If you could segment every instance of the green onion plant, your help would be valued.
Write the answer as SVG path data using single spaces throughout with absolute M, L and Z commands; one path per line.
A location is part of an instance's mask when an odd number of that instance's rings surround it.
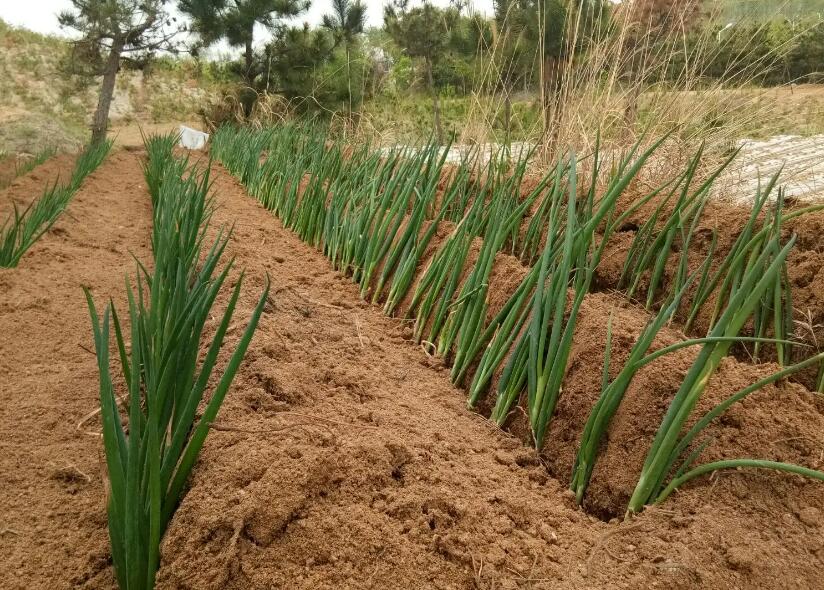
M 345 146 L 321 127 L 288 123 L 265 131 L 222 127 L 213 137 L 212 152 L 283 225 L 326 254 L 335 268 L 358 284 L 361 296 L 414 323 L 413 338 L 452 364 L 452 382 L 467 385 L 469 406 L 476 406 L 499 375 L 491 418 L 503 426 L 517 403 L 523 402 L 535 446 L 540 450 L 561 392 L 579 312 L 607 243 L 626 220 L 659 195 L 661 199 L 635 235 L 619 283 L 631 299 L 644 292 L 642 304 L 655 314 L 643 330 L 616 378 L 610 381 L 610 321 L 601 393 L 585 425 L 572 476 L 572 488 L 581 503 L 606 432 L 637 370 L 661 356 L 687 346 L 703 347 L 661 424 L 627 511 L 633 512 L 670 494 L 672 489 L 710 469 L 729 467 L 729 462 L 691 468 L 703 448 L 680 434 L 716 367 L 734 343 L 750 343 L 757 355 L 765 345 L 775 346 L 782 368 L 775 380 L 820 361 L 817 356 L 792 366 L 792 302 L 785 261 L 793 240 L 782 244 L 785 222 L 824 205 L 785 212 L 782 192 L 767 214 L 777 175 L 757 194 L 753 210 L 730 252 L 715 265 L 718 237 L 714 233 L 706 259 L 692 271 L 691 247 L 713 183 L 735 157 L 735 153 L 698 182 L 703 147 L 696 151 L 684 171 L 639 197 L 618 215 L 618 200 L 667 136 L 647 144 L 644 137 L 607 169 L 600 160 L 600 141 L 587 159 L 569 155 L 559 159 L 526 195 L 520 192 L 533 152 L 517 154 L 502 150 L 484 155 L 478 147 L 468 149 L 456 165 L 446 164 L 447 149 L 432 144 L 381 149 L 369 145 Z M 527 266 L 523 279 L 498 312 L 489 318 L 489 282 L 497 256 L 512 254 Z M 682 309 L 688 329 L 712 301 L 708 335 L 649 352 L 656 335 Z M 589 169 L 590 185 L 579 192 L 579 170 Z M 766 467 L 769 462 L 744 461 L 736 465 Z M 747 324 L 753 325 L 752 337 L 739 335 Z M 665 274 L 673 256 L 677 262 L 671 277 Z M 398 309 L 408 295 L 410 303 L 405 310 Z M 432 248 L 436 235 L 446 235 Z M 818 384 L 824 389 L 824 368 Z
M 187 162 L 174 160 L 164 138 L 146 141 L 150 162 L 145 169 L 148 176 L 164 170 L 147 182 L 153 187 L 154 221 L 152 240 L 154 263 L 152 271 L 141 265 L 133 285 L 127 281 L 128 311 L 130 330 L 128 347 L 124 328 L 111 302 L 100 317 L 90 293 L 86 293 L 93 328 L 100 380 L 100 395 L 103 438 L 110 485 L 107 512 L 113 564 L 120 589 L 153 589 L 161 539 L 181 498 L 186 483 L 211 426 L 235 376 L 259 320 L 268 291 L 268 282 L 243 334 L 198 417 L 198 412 L 212 377 L 240 295 L 243 276 L 238 279 L 210 343 L 202 348 L 205 325 L 232 266 L 232 261 L 218 268 L 231 232 L 220 231 L 208 250 L 203 246 L 211 209 L 208 170 L 199 174 L 192 170 L 184 179 Z M 109 356 L 111 324 L 127 393 L 126 425 L 119 408 Z
M 761 298 L 779 274 L 785 259 L 795 240 L 791 238 L 775 257 L 769 249 L 763 251 L 749 271 L 742 277 L 740 287 L 735 292 L 710 333 L 709 337 L 723 337 L 724 341 L 715 341 L 704 344 L 701 351 L 686 376 L 664 417 L 647 456 L 640 476 L 628 506 L 628 513 L 638 513 L 645 505 L 654 501 L 666 486 L 666 480 L 680 456 L 682 449 L 678 444 L 679 435 L 705 390 L 707 383 L 728 351 L 734 339 L 750 316 Z
M 16 267 L 22 257 L 34 243 L 50 229 L 63 213 L 85 178 L 101 164 L 110 150 L 112 143 L 109 141 L 90 146 L 79 155 L 68 184 L 63 184 L 57 179 L 45 189 L 43 195 L 21 212 L 15 203 L 13 211 L 0 226 L 0 267 Z

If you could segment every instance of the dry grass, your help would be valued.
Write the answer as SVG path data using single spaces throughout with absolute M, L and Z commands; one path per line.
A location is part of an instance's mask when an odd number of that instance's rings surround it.
M 761 73 L 791 48 L 787 44 L 753 64 L 746 64 L 742 59 L 730 61 L 722 78 L 709 79 L 706 69 L 724 48 L 724 42 L 709 30 L 690 46 L 685 42 L 695 5 L 693 0 L 676 0 L 655 27 L 643 9 L 644 2 L 623 3 L 615 12 L 612 27 L 598 33 L 587 45 L 586 54 L 572 51 L 557 86 L 557 97 L 541 96 L 540 103 L 549 105 L 533 129 L 517 130 L 544 146 L 550 158 L 559 149 L 574 148 L 581 152 L 590 151 L 598 135 L 606 148 L 619 150 L 631 145 L 641 136 L 657 137 L 673 130 L 672 142 L 680 152 L 687 153 L 703 142 L 711 153 L 723 154 L 741 137 L 785 132 L 796 121 L 776 116 L 777 105 L 767 97 L 776 90 L 760 89 L 755 83 Z M 505 74 L 512 65 L 505 56 L 506 45 L 519 42 L 504 25 L 490 47 L 478 48 L 488 55 L 478 75 L 482 90 L 472 97 L 472 112 L 461 138 L 462 142 L 481 143 L 489 142 L 491 124 L 502 116 L 506 101 Z M 581 44 L 573 32 L 568 43 L 572 48 Z M 584 16 L 577 14 L 571 20 L 578 24 Z M 539 69 L 543 67 L 536 54 L 534 61 Z

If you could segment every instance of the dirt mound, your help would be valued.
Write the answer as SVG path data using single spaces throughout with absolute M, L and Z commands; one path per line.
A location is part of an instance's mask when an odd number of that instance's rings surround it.
M 578 443 L 588 416 L 600 393 L 607 323 L 613 314 L 611 377 L 616 378 L 648 318 L 646 312 L 630 305 L 617 295 L 595 294 L 585 298 L 576 328 L 570 366 L 564 382 L 564 389 L 542 453 L 552 475 L 563 481 L 569 480 Z M 627 391 L 603 443 L 587 494 L 586 508 L 606 520 L 623 514 L 663 415 L 701 348 L 695 347 L 669 354 L 639 370 Z M 821 401 L 802 386 L 784 381 L 764 388 L 733 407 L 706 430 L 702 439 L 712 441 L 700 456 L 699 463 L 738 458 L 760 458 L 801 464 L 820 470 L 824 465 L 814 449 L 824 447 L 824 418 L 817 409 Z M 749 365 L 728 356 L 711 379 L 687 427 L 717 404 L 750 385 L 781 369 L 772 364 Z M 768 487 L 756 485 L 743 492 L 767 503 L 775 494 L 792 496 L 796 488 L 793 479 L 777 477 Z M 683 340 L 685 336 L 676 330 L 664 328 L 651 347 L 656 350 Z M 824 502 L 824 486 L 814 486 L 820 502 Z
M 17 177 L 13 176 L 14 172 L 10 172 L 11 176 L 7 187 L 0 191 L 0 219 L 5 219 L 5 215 L 11 212 L 15 203 L 21 208 L 25 208 L 33 201 L 42 196 L 44 190 L 52 185 L 57 181 L 68 182 L 75 165 L 76 155 L 72 154 L 61 154 L 51 158 L 45 163 L 34 168 L 30 173 Z M 12 161 L 11 167 L 13 168 L 14 157 L 10 157 Z M 5 186 L 1 181 L 0 186 Z
M 218 175 L 223 215 L 245 220 L 235 248 L 242 263 L 271 268 L 268 251 L 278 251 L 277 276 L 287 284 L 275 299 L 276 310 L 263 325 L 252 348 L 266 352 L 256 355 L 243 379 L 258 389 L 240 401 L 233 397 L 222 414 L 227 428 L 208 443 L 190 491 L 168 534 L 161 573 L 162 588 L 205 587 L 253 588 L 284 584 L 299 588 L 380 587 L 516 587 L 529 581 L 536 587 L 643 587 L 658 579 L 665 587 L 694 587 L 702 584 L 768 586 L 773 582 L 760 559 L 778 559 L 789 550 L 809 558 L 811 550 L 803 545 L 820 525 L 815 508 L 821 501 L 820 486 L 770 474 L 722 475 L 724 492 L 708 497 L 709 479 L 688 487 L 661 510 L 652 509 L 630 523 L 604 525 L 572 506 L 570 494 L 547 474 L 539 456 L 462 409 L 464 393 L 449 387 L 441 362 L 431 360 L 401 341 L 402 326 L 360 302 L 349 280 L 324 270 L 329 265 L 319 254 L 298 243 L 252 203 L 235 200 L 241 189 Z M 586 303 L 591 320 L 584 327 L 569 382 L 583 384 L 603 355 L 604 301 L 597 295 Z M 650 384 L 658 383 L 660 412 L 677 383 L 678 372 L 659 366 L 630 395 L 641 397 Z M 606 460 L 628 479 L 609 479 L 613 488 L 624 490 L 631 475 L 616 455 L 607 452 Z M 634 321 L 616 341 L 631 345 L 630 331 L 640 329 L 645 316 L 627 312 Z M 799 563 L 806 570 L 786 585 L 813 586 L 813 569 Z M 774 485 L 787 485 L 792 502 L 772 492 Z M 621 441 L 632 425 L 619 415 Z M 785 514 L 782 533 L 775 531 L 775 514 Z M 258 235 L 280 235 L 260 249 Z M 654 428 L 654 419 L 643 413 L 646 430 Z M 572 414 L 576 396 L 566 396 Z M 740 501 L 750 493 L 757 505 Z M 596 489 L 593 497 L 614 498 Z M 643 459 L 638 446 L 629 454 Z
M 796 236 L 796 242 L 787 259 L 787 270 L 796 322 L 795 339 L 806 346 L 795 346 L 792 359 L 799 362 L 824 346 L 824 243 L 821 239 L 821 233 L 824 228 L 824 212 L 819 211 L 798 216 L 783 225 L 783 240 Z M 717 236 L 711 273 L 715 272 L 730 251 L 748 219 L 751 210 L 748 206 L 715 201 L 709 201 L 697 226 L 690 246 L 689 271 L 695 273 L 709 253 L 714 232 Z M 654 200 L 642 207 L 627 219 L 620 230 L 611 238 L 596 273 L 596 285 L 599 290 L 608 291 L 619 288 L 621 273 L 637 231 L 652 214 L 658 203 Z M 697 315 L 690 331 L 691 336 L 706 335 L 715 303 L 714 294 L 707 301 Z M 676 243 L 664 274 L 658 300 L 670 291 L 677 269 L 679 244 Z M 814 389 L 817 369 L 811 369 L 793 377 L 810 389 Z M 743 347 L 735 347 L 734 352 L 740 360 L 751 361 L 751 354 Z M 768 361 L 775 360 L 774 350 L 770 345 L 762 349 L 761 360 Z M 682 327 L 687 318 L 683 306 L 674 320 Z M 643 302 L 647 294 L 642 282 L 634 297 Z M 788 203 L 788 213 L 807 205 Z M 626 208 L 633 199 L 629 195 L 620 205 Z M 686 300 L 690 299 L 692 293 L 687 293 Z M 744 334 L 751 335 L 745 327 Z
M 90 415 L 99 407 L 96 364 L 90 332 L 90 322 L 81 286 L 89 286 L 101 302 L 111 295 L 122 310 L 125 303 L 124 276 L 134 269 L 132 253 L 144 260 L 149 259 L 150 204 L 136 157 L 114 152 L 84 183 L 52 230 L 33 246 L 15 269 L 0 269 L 0 381 L 4 399 L 0 412 L 0 486 L 5 492 L 0 500 L 0 549 L 4 556 L 0 570 L 4 588 L 26 588 L 113 587 L 105 514 L 105 470 L 99 430 Z M 3 207 L 11 200 L 24 204 L 41 194 L 44 184 L 71 170 L 74 161 L 67 155 L 48 161 L 1 193 Z

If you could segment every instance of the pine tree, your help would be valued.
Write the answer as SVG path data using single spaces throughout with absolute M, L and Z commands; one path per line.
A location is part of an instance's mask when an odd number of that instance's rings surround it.
M 224 39 L 230 46 L 242 48 L 244 52 L 244 65 L 243 76 L 247 87 L 254 88 L 258 71 L 255 67 L 253 42 L 255 25 L 259 24 L 273 30 L 282 19 L 297 16 L 306 11 L 310 4 L 309 0 L 178 0 L 178 9 L 192 19 L 192 31 L 198 34 L 202 43 L 207 46 Z M 247 117 L 254 103 L 254 96 L 243 101 Z
M 351 51 L 352 45 L 357 41 L 357 36 L 363 32 L 366 20 L 366 6 L 359 0 L 332 0 L 333 13 L 324 15 L 322 25 L 332 32 L 336 45 L 343 45 L 346 55 L 348 100 L 348 115 L 352 116 L 352 100 Z
M 315 93 L 316 70 L 328 62 L 332 53 L 333 42 L 326 30 L 310 28 L 308 24 L 299 27 L 281 26 L 277 27 L 273 38 L 264 49 L 264 56 L 266 60 L 266 91 L 282 95 L 289 101 L 304 100 Z
M 397 45 L 410 57 L 423 59 L 428 89 L 432 95 L 433 107 L 434 130 L 437 140 L 442 144 L 443 138 L 439 97 L 433 78 L 433 68 L 444 55 L 450 43 L 450 28 L 459 15 L 456 8 L 440 9 L 427 2 L 421 6 L 408 9 L 408 0 L 397 0 L 392 4 L 386 5 L 384 12 L 385 28 Z
M 58 21 L 62 27 L 76 30 L 82 37 L 74 43 L 82 50 L 74 54 L 83 56 L 92 73 L 103 77 L 97 106 L 91 128 L 91 143 L 96 144 L 106 139 L 109 114 L 115 86 L 116 78 L 122 59 L 128 55 L 145 57 L 160 49 L 173 49 L 172 40 L 179 30 L 165 11 L 166 0 L 71 0 L 72 9 L 58 14 Z

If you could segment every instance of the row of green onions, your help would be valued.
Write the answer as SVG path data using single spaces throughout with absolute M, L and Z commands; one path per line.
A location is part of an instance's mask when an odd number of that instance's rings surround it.
M 14 179 L 30 172 L 53 157 L 57 154 L 57 149 L 52 146 L 47 146 L 32 156 L 25 158 L 18 157 L 15 160 L 13 173 L 9 179 L 5 182 L 0 183 L 0 188 L 4 188 L 10 184 Z M 0 159 L 4 156 L 0 153 Z
M 735 341 L 789 347 L 787 332 L 778 330 L 767 339 L 766 317 L 778 317 L 774 311 L 780 299 L 784 318 L 788 302 L 782 290 L 786 257 L 793 242 L 781 244 L 780 222 L 798 213 L 783 214 L 778 207 L 758 232 L 751 223 L 739 239 L 742 245 L 712 270 L 713 247 L 697 271 L 690 274 L 687 252 L 712 184 L 730 161 L 693 187 L 703 150 L 698 150 L 683 173 L 638 198 L 618 216 L 619 199 L 666 137 L 643 149 L 640 142 L 607 168 L 597 147 L 583 159 L 571 154 L 561 157 L 528 195 L 518 193 L 530 154 L 508 163 L 494 155 L 488 160 L 467 156 L 452 170 L 444 166 L 446 151 L 431 145 L 382 151 L 363 145 L 349 153 L 319 129 L 286 125 L 261 131 L 224 127 L 213 136 L 212 151 L 284 225 L 326 254 L 336 268 L 358 282 L 362 296 L 396 314 L 409 296 L 405 318 L 414 322 L 414 339 L 452 363 L 452 382 L 467 386 L 471 407 L 487 396 L 498 375 L 492 419 L 502 426 L 520 402 L 525 408 L 536 449 L 541 449 L 561 392 L 580 308 L 609 239 L 635 212 L 658 195 L 664 195 L 650 222 L 639 231 L 623 279 L 625 288 L 640 293 L 642 276 L 651 276 L 645 304 L 652 309 L 657 292 L 669 286 L 667 301 L 640 336 L 617 380 L 609 381 L 609 352 L 606 356 L 603 390 L 583 433 L 571 485 L 582 502 L 605 431 L 639 367 L 685 345 L 703 347 L 662 424 L 629 507 L 630 513 L 667 496 L 675 486 L 707 471 L 707 465 L 691 468 L 699 453 L 690 446 L 698 432 L 679 437 L 711 375 Z M 691 289 L 694 306 L 719 291 L 718 314 L 707 337 L 689 340 L 661 351 L 648 351 L 657 333 L 673 316 Z M 495 316 L 488 318 L 490 277 L 497 255 L 514 254 L 529 266 L 523 280 Z M 662 274 L 676 242 L 682 246 L 675 280 L 668 286 Z M 755 389 L 822 360 L 813 357 L 758 383 Z M 590 183 L 579 197 L 578 169 L 587 163 Z M 416 272 L 435 235 L 443 235 L 424 268 Z M 745 323 L 756 316 L 756 336 L 738 335 Z M 735 466 L 764 466 L 769 464 L 747 459 Z M 769 463 L 785 471 L 805 468 Z M 690 459 L 678 462 L 686 450 Z
M 15 202 L 13 211 L 0 226 L 0 267 L 16 267 L 29 248 L 53 226 L 65 210 L 84 179 L 100 165 L 110 150 L 112 143 L 108 141 L 89 146 L 78 157 L 70 179 L 65 183 L 61 183 L 59 178 L 45 188 L 41 197 L 33 201 L 28 207 L 21 211 Z
M 698 161 L 693 158 L 687 170 L 673 185 L 650 216 L 636 233 L 625 260 L 618 286 L 631 299 L 636 299 L 641 285 L 646 288 L 645 308 L 652 309 L 659 292 L 668 288 L 670 293 L 679 292 L 687 279 L 692 242 L 701 214 L 708 199 L 711 184 L 730 163 L 730 158 L 704 180 L 696 190 L 691 189 Z M 786 212 L 784 208 L 784 192 L 776 188 L 779 175 L 775 174 L 765 186 L 759 186 L 748 218 L 729 251 L 713 266 L 713 256 L 716 252 L 717 234 L 713 233 L 707 256 L 699 270 L 692 290 L 683 297 L 684 331 L 691 334 L 701 311 L 708 315 L 707 332 L 711 331 L 723 309 L 728 306 L 735 291 L 740 288 L 744 276 L 753 269 L 763 249 L 771 249 L 773 256 L 779 251 L 782 229 L 786 222 L 809 213 L 824 210 L 824 205 L 819 204 Z M 786 261 L 752 312 L 752 334 L 758 338 L 753 343 L 751 356 L 757 361 L 761 357 L 766 336 L 771 334 L 777 362 L 787 367 L 792 359 L 794 323 L 791 286 L 787 276 Z M 664 281 L 663 270 L 678 249 L 675 275 L 668 286 Z M 665 210 L 676 192 L 681 193 L 667 214 Z
M 133 282 L 127 280 L 129 333 L 110 301 L 100 318 L 91 294 L 86 290 L 98 362 L 103 438 L 110 486 L 107 509 L 112 558 L 119 588 L 133 590 L 154 588 L 161 539 L 181 498 L 184 486 L 258 324 L 268 291 L 268 282 L 243 334 L 203 408 L 200 407 L 215 370 L 241 290 L 243 276 L 238 279 L 210 343 L 203 347 L 205 324 L 234 263 L 220 264 L 232 230 L 221 230 L 207 248 L 206 235 L 212 208 L 208 168 L 202 172 L 173 157 L 174 135 L 145 139 L 148 156 L 144 172 L 153 203 L 153 271 L 139 263 Z M 115 344 L 126 389 L 122 398 L 126 409 L 121 413 L 109 359 L 111 323 L 115 334 Z

